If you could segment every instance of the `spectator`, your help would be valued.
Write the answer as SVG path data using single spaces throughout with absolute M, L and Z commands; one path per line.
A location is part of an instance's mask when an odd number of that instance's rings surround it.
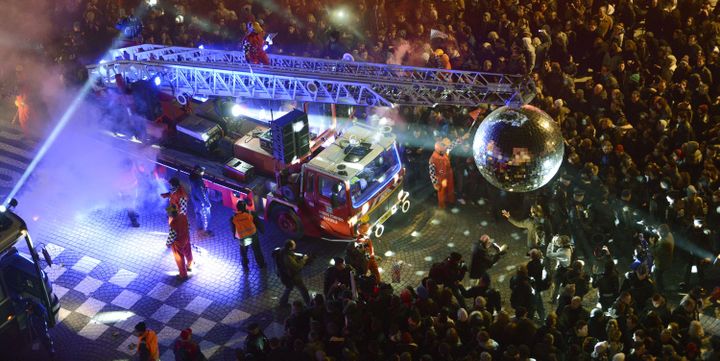
M 206 358 L 200 349 L 198 343 L 192 340 L 192 330 L 189 327 L 181 332 L 179 338 L 175 342 L 173 346 L 173 351 L 176 361 L 204 361 Z
M 137 352 L 141 361 L 157 361 L 160 359 L 157 336 L 155 331 L 148 329 L 144 322 L 140 322 L 135 325 L 133 334 L 138 337 Z

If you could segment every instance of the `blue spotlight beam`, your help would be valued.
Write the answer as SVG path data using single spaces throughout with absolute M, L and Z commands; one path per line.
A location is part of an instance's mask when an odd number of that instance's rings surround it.
M 51 132 L 42 144 L 37 153 L 13 188 L 7 196 L 0 207 L 7 209 L 13 198 L 17 195 L 58 137 L 67 124 L 71 119 L 90 90 L 96 78 L 92 74 L 82 87 Z M 118 48 L 122 43 L 123 35 L 121 32 L 113 41 L 110 47 L 102 58 L 107 57 L 111 50 Z M 142 4 L 134 11 L 138 18 L 143 17 L 148 8 Z

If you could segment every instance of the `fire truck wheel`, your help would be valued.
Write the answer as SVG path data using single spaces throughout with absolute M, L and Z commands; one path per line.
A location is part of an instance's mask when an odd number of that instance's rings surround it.
M 303 234 L 303 228 L 301 220 L 293 210 L 284 206 L 274 206 L 271 211 L 271 219 L 280 230 L 288 237 L 294 239 L 299 239 Z
M 405 200 L 402 204 L 401 206 L 401 210 L 403 213 L 407 213 L 409 211 L 410 207 L 410 202 L 409 200 Z

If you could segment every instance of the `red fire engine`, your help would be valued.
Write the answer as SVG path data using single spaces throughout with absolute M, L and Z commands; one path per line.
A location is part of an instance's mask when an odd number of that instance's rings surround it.
M 310 118 L 327 119 L 324 129 L 316 129 L 319 122 L 310 122 L 306 112 L 295 109 L 272 121 L 265 121 L 242 116 L 221 117 L 222 108 L 228 106 L 221 100 L 209 100 L 203 103 L 192 100 L 182 106 L 176 99 L 159 94 L 162 115 L 157 122 L 148 122 L 147 134 L 157 152 L 155 161 L 162 176 L 171 177 L 178 173 L 189 174 L 196 165 L 205 167 L 205 183 L 217 199 L 221 199 L 224 206 L 234 209 L 237 201 L 242 199 L 291 238 L 306 236 L 345 240 L 355 238 L 356 232 L 355 226 L 362 221 L 370 222 L 377 237 L 384 233 L 384 223 L 395 213 L 408 211 L 410 207 L 409 193 L 403 190 L 404 169 L 401 162 L 394 135 L 388 129 L 378 129 L 357 123 L 338 130 L 334 105 L 323 105 L 330 114 L 309 114 Z

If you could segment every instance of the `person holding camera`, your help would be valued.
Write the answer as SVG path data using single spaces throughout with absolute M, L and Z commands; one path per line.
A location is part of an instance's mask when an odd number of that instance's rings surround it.
M 342 257 L 333 257 L 333 264 L 327 268 L 324 274 L 324 285 L 323 289 L 326 299 L 338 299 L 344 291 L 353 289 L 353 283 L 354 273 L 351 266 L 346 266 L 345 261 Z
M 491 239 L 487 234 L 483 234 L 477 242 L 473 243 L 470 270 L 470 278 L 476 280 L 476 284 L 480 284 L 480 280 L 484 280 L 487 285 L 490 286 L 490 278 L 488 271 L 506 252 L 507 247 L 505 245 L 499 246 L 494 242 Z
M 555 235 L 548 246 L 547 257 L 552 260 L 557 262 L 557 264 L 554 275 L 554 287 L 552 299 L 554 300 L 558 297 L 560 290 L 560 285 L 564 284 L 567 272 L 571 262 L 572 256 L 572 249 L 570 236 L 564 235 Z
M 467 267 L 464 262 L 460 253 L 452 252 L 443 262 L 434 264 L 430 270 L 430 277 L 438 284 L 442 284 L 446 288 L 450 289 L 462 308 L 466 308 L 464 297 L 463 295 L 465 291 L 461 284 L 467 271 Z
M 309 263 L 310 257 L 307 255 L 296 253 L 296 244 L 294 240 L 287 240 L 282 249 L 276 249 L 274 253 L 278 275 L 285 289 L 280 299 L 280 306 L 284 307 L 289 306 L 288 301 L 290 294 L 294 287 L 298 289 L 306 305 L 309 305 L 311 300 L 308 290 L 303 281 L 301 274 L 302 269 Z

